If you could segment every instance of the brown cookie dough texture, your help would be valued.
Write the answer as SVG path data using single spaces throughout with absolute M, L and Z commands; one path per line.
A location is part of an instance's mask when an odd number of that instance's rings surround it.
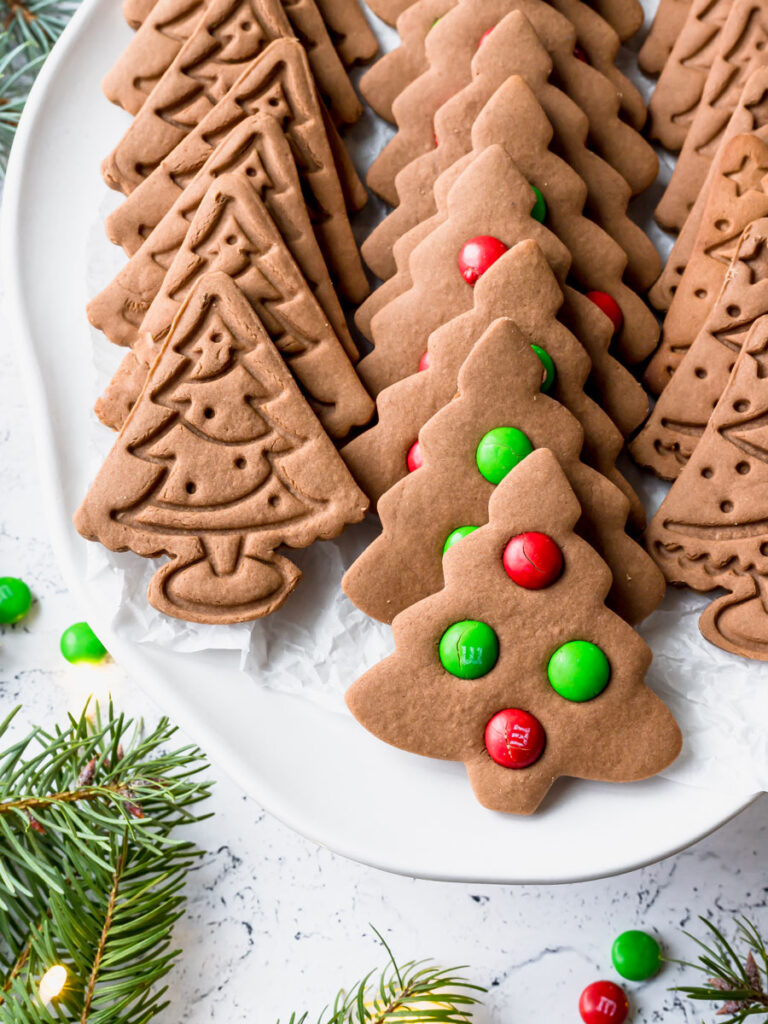
M 137 186 L 107 220 L 107 236 L 133 255 L 229 132 L 248 117 L 264 112 L 276 120 L 290 141 L 305 189 L 305 197 L 316 228 L 316 233 L 328 265 L 342 292 L 353 301 L 360 302 L 368 292 L 368 285 L 346 211 L 344 190 L 331 144 L 334 134 L 328 134 L 303 47 L 297 40 L 283 39 L 274 42 L 250 65 L 225 96 L 213 108 Z M 130 167 L 132 143 L 124 153 L 122 143 L 115 152 L 115 162 L 124 155 Z M 358 180 L 364 199 L 366 191 Z
M 648 105 L 649 123 L 649 135 L 670 150 L 677 151 L 681 149 L 691 125 L 716 53 L 720 34 L 735 0 L 693 0 L 688 9 L 684 24 L 678 34 Z
M 464 762 L 477 799 L 488 808 L 509 813 L 532 813 L 558 778 L 564 776 L 628 782 L 655 774 L 676 758 L 681 746 L 681 734 L 669 711 L 644 683 L 652 653 L 633 629 L 602 604 L 610 584 L 610 572 L 589 544 L 573 532 L 580 515 L 579 503 L 552 451 L 534 451 L 503 480 L 490 499 L 489 522 L 451 548 L 444 559 L 445 588 L 401 613 L 393 623 L 396 652 L 368 672 L 347 691 L 347 705 L 362 725 L 385 742 L 423 756 Z M 610 663 L 610 680 L 603 692 L 590 701 L 575 704 L 559 696 L 547 679 L 547 665 L 555 649 L 576 638 L 597 643 Z M 531 766 L 516 770 L 500 766 L 486 753 L 484 729 L 494 715 L 506 708 L 519 708 L 537 717 L 547 736 L 542 756 Z M 497 633 L 499 656 L 490 672 L 476 679 L 457 679 L 443 668 L 438 657 L 439 640 L 448 627 L 467 618 L 484 622 Z M 560 547 L 565 565 L 559 579 L 547 588 L 536 592 L 518 587 L 505 573 L 500 556 L 510 538 L 528 531 L 546 532 Z
M 372 165 L 368 175 L 368 185 L 393 206 L 397 200 L 394 182 L 396 174 L 411 160 L 435 148 L 433 119 L 440 106 L 471 81 L 471 63 L 483 35 L 512 10 L 520 10 L 529 18 L 546 49 L 551 53 L 561 86 L 584 111 L 591 126 L 591 141 L 597 151 L 625 177 L 633 192 L 643 191 L 655 178 L 659 164 L 653 150 L 631 126 L 620 120 L 617 88 L 594 67 L 575 57 L 576 35 L 572 24 L 555 9 L 539 0 L 464 0 L 445 14 L 427 35 L 425 42 L 430 67 L 398 96 L 394 109 L 399 130 Z
M 663 228 L 681 230 L 699 192 L 705 182 L 715 154 L 733 112 L 737 107 L 744 85 L 753 71 L 768 64 L 768 11 L 762 0 L 735 0 L 727 22 L 719 36 L 715 58 L 693 121 L 666 189 L 655 211 L 655 218 Z
M 300 572 L 288 559 L 275 553 L 280 545 L 303 548 L 317 539 L 337 537 L 346 523 L 361 521 L 368 505 L 251 307 L 232 280 L 223 273 L 200 277 L 184 302 L 140 396 L 74 519 L 79 533 L 116 551 L 129 550 L 148 558 L 168 556 L 170 560 L 152 576 L 148 593 L 149 603 L 165 614 L 193 622 L 226 624 L 259 618 L 279 608 L 299 581 Z
M 708 606 L 698 622 L 703 636 L 722 649 L 756 660 L 768 660 L 768 615 L 766 611 L 766 582 L 768 575 L 768 453 L 765 424 L 768 417 L 768 316 L 756 321 L 746 338 L 727 384 L 692 455 L 648 527 L 648 547 L 670 582 L 706 592 L 720 588 L 728 592 Z
M 692 0 L 660 0 L 648 34 L 638 54 L 638 64 L 646 74 L 656 76 L 662 72 L 671 53 L 673 47 L 684 26 Z
M 720 156 L 718 170 L 711 183 L 708 199 L 691 256 L 677 287 L 663 325 L 662 340 L 647 369 L 645 379 L 649 387 L 658 394 L 667 387 L 682 359 L 702 327 L 716 299 L 744 228 L 754 219 L 768 216 L 768 146 L 754 135 L 740 135 L 730 140 Z
M 660 257 L 652 242 L 625 214 L 631 193 L 623 178 L 587 146 L 589 124 L 584 114 L 565 94 L 547 81 L 553 65 L 528 19 L 519 11 L 510 12 L 495 28 L 472 59 L 472 82 L 436 111 L 434 132 L 441 144 L 410 163 L 395 178 L 399 204 L 371 233 L 361 248 L 363 257 L 375 274 L 385 280 L 396 272 L 394 248 L 399 237 L 437 212 L 433 186 L 438 176 L 472 148 L 473 128 L 479 117 L 487 120 L 505 104 L 510 108 L 499 138 L 530 182 L 540 188 L 550 210 L 563 209 L 562 195 L 566 192 L 566 204 L 594 220 L 620 245 L 629 261 L 625 273 L 631 286 L 646 290 L 660 274 Z M 515 93 L 517 108 L 511 109 L 511 78 L 519 74 L 532 93 L 526 97 L 518 84 Z M 573 246 L 561 235 L 571 248 L 575 267 L 582 247 L 576 239 Z M 550 142 L 562 160 L 547 151 Z M 549 178 L 556 165 L 559 169 L 554 182 Z M 559 234 L 554 222 L 547 223 Z M 589 214 L 584 208 L 588 197 Z
M 622 436 L 604 411 L 583 391 L 590 374 L 590 359 L 576 337 L 557 319 L 564 297 L 539 247 L 532 241 L 523 241 L 506 253 L 482 276 L 475 287 L 473 308 L 432 333 L 428 345 L 428 366 L 385 389 L 377 398 L 378 423 L 344 446 L 341 453 L 356 480 L 374 504 L 407 473 L 407 454 L 425 423 L 451 400 L 456 392 L 459 370 L 479 337 L 500 317 L 512 317 L 523 338 L 545 350 L 555 363 L 555 381 L 548 393 L 567 408 L 580 423 L 584 436 L 582 455 L 584 461 L 613 481 L 627 495 L 637 516 L 642 514 L 642 504 L 616 468 L 615 460 L 622 447 Z M 636 381 L 604 350 L 604 365 L 617 398 L 625 399 L 627 406 L 646 404 Z M 600 390 L 594 378 L 590 383 Z
M 702 328 L 657 402 L 647 424 L 630 446 L 634 458 L 664 478 L 673 479 L 679 476 L 700 441 L 713 410 L 726 386 L 737 356 L 755 321 L 768 315 L 768 218 L 752 222 L 745 230 L 725 276 L 720 293 Z
M 210 186 L 132 342 L 132 352 L 118 370 L 96 409 L 102 421 L 119 428 L 137 398 L 135 360 L 143 362 L 148 372 L 190 287 L 203 275 L 220 270 L 234 280 L 301 385 L 323 426 L 333 437 L 344 437 L 353 426 L 367 424 L 373 412 L 373 403 L 265 207 L 249 182 L 245 166 L 219 177 Z

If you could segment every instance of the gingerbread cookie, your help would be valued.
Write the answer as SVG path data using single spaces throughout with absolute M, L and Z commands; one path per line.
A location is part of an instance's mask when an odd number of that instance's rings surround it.
M 496 320 L 472 348 L 458 375 L 458 394 L 422 427 L 407 456 L 410 472 L 381 497 L 377 505 L 384 531 L 347 571 L 342 583 L 345 593 L 366 613 L 385 622 L 443 585 L 442 555 L 447 538 L 461 526 L 479 526 L 488 521 L 488 502 L 496 485 L 516 463 L 536 448 L 552 448 L 582 503 L 579 533 L 591 542 L 610 566 L 614 580 L 608 604 L 628 621 L 639 622 L 657 606 L 664 594 L 664 581 L 647 553 L 625 533 L 629 505 L 625 496 L 606 478 L 579 460 L 584 435 L 576 419 L 557 401 L 541 392 L 541 361 L 512 320 Z
M 374 503 L 407 473 L 407 456 L 422 426 L 455 396 L 459 370 L 479 336 L 499 317 L 510 317 L 543 361 L 542 390 L 565 406 L 579 422 L 584 433 L 583 459 L 626 492 L 636 517 L 642 521 L 642 504 L 614 465 L 623 444 L 622 435 L 606 414 L 584 391 L 591 368 L 589 356 L 576 337 L 557 318 L 563 304 L 563 294 L 539 247 L 531 240 L 515 245 L 489 268 L 475 285 L 473 308 L 432 333 L 418 371 L 380 392 L 377 402 L 378 422 L 342 448 L 342 455 L 359 485 Z M 641 416 L 646 404 L 635 380 L 608 353 L 605 346 L 599 367 L 604 379 L 591 381 L 599 394 L 608 385 L 622 402 Z
M 650 300 L 657 309 L 664 310 L 669 308 L 681 277 L 691 256 L 709 193 L 716 174 L 720 156 L 725 145 L 738 134 L 754 134 L 764 142 L 768 142 L 768 105 L 768 67 L 761 67 L 752 72 L 744 85 L 739 103 L 733 113 L 723 134 L 705 181 L 666 262 L 661 274 L 649 293 Z
M 681 149 L 691 125 L 716 53 L 719 36 L 735 0 L 693 0 L 688 10 L 684 24 L 675 41 L 649 102 L 649 134 L 669 150 L 676 151 Z
M 201 277 L 184 302 L 140 396 L 74 519 L 81 535 L 117 551 L 130 550 L 152 559 L 165 554 L 171 558 L 151 579 L 148 601 L 163 613 L 186 621 L 223 624 L 252 620 L 277 610 L 301 578 L 298 568 L 275 551 L 283 544 L 302 549 L 317 539 L 336 537 L 346 524 L 362 520 L 367 504 L 246 299 L 226 274 L 212 274 Z
M 614 30 L 622 42 L 626 41 L 636 34 L 643 25 L 644 13 L 642 5 L 638 0 L 593 0 L 592 5 L 600 15 Z
M 735 0 L 728 20 L 719 37 L 716 55 L 692 124 L 668 185 L 655 211 L 655 218 L 665 228 L 681 230 L 703 184 L 731 115 L 738 103 L 745 83 L 754 69 L 768 64 L 768 12 L 759 0 Z
M 291 149 L 277 122 L 267 114 L 257 114 L 238 125 L 224 138 L 149 236 L 112 281 L 88 305 L 90 322 L 118 344 L 131 344 L 146 312 L 162 284 L 168 267 L 185 238 L 191 219 L 212 182 L 220 175 L 244 166 L 246 180 L 263 201 L 297 264 L 350 358 L 354 361 L 359 357 L 309 218 Z
M 648 34 L 638 54 L 638 65 L 647 75 L 658 76 L 664 68 L 674 45 L 684 26 L 692 0 L 660 0 Z
M 611 575 L 593 549 L 573 532 L 580 513 L 579 502 L 551 451 L 532 452 L 498 487 L 490 502 L 490 522 L 451 548 L 445 556 L 446 588 L 402 613 L 393 624 L 396 652 L 367 672 L 346 693 L 347 706 L 362 725 L 385 742 L 424 756 L 464 762 L 477 800 L 491 810 L 522 814 L 534 812 L 558 777 L 569 776 L 619 782 L 640 779 L 659 772 L 681 751 L 681 733 L 668 710 L 644 683 L 652 653 L 635 631 L 603 605 Z M 532 579 L 525 570 L 528 551 L 547 556 L 547 572 Z
M 654 180 L 658 169 L 657 157 L 651 148 L 630 126 L 619 119 L 616 89 L 596 68 L 575 57 L 576 34 L 570 22 L 540 0 L 463 0 L 442 18 L 426 36 L 426 45 L 430 68 L 399 95 L 394 105 L 399 130 L 370 168 L 367 181 L 371 189 L 391 204 L 396 203 L 395 176 L 412 159 L 435 148 L 433 119 L 440 106 L 471 81 L 471 62 L 483 35 L 512 10 L 520 10 L 529 18 L 546 49 L 551 53 L 558 77 L 564 89 L 582 108 L 589 118 L 592 143 L 599 153 L 625 177 L 634 192 L 641 191 Z
M 629 448 L 635 459 L 664 478 L 673 479 L 679 475 L 699 442 L 713 409 L 725 388 L 737 355 L 755 320 L 768 314 L 768 218 L 752 222 L 745 230 L 728 269 L 719 295 L 704 325 L 657 402 L 647 424 Z
M 218 144 L 232 129 L 246 118 L 261 112 L 273 116 L 282 127 L 291 144 L 303 182 L 317 236 L 329 266 L 345 295 L 353 301 L 360 302 L 368 292 L 368 285 L 346 212 L 343 192 L 303 47 L 295 40 L 283 39 L 271 44 L 216 106 L 176 147 L 107 219 L 107 235 L 132 255 L 173 204 L 181 192 L 206 162 Z
M 378 42 L 364 15 L 359 0 L 317 0 L 317 5 L 342 60 L 347 67 L 360 63 L 367 63 L 375 57 L 378 51 Z
M 157 0 L 123 0 L 123 4 L 122 9 L 124 18 L 133 29 L 138 29 L 149 15 Z
M 587 146 L 589 127 L 586 117 L 566 95 L 547 81 L 553 65 L 527 18 L 519 11 L 510 12 L 494 29 L 472 60 L 472 82 L 438 110 L 435 120 L 435 133 L 441 145 L 408 164 L 395 178 L 399 204 L 371 233 L 361 248 L 365 260 L 377 276 L 386 279 L 396 271 L 393 248 L 398 238 L 416 224 L 428 219 L 436 210 L 433 188 L 438 175 L 471 149 L 471 127 L 487 103 L 498 102 L 495 94 L 513 74 L 522 75 L 548 117 L 554 132 L 554 150 L 579 174 L 587 188 L 589 216 L 619 242 L 628 257 L 627 278 L 633 286 L 644 290 L 658 277 L 661 260 L 652 242 L 625 214 L 631 194 L 623 178 Z M 526 131 L 511 130 L 512 121 L 505 132 L 511 151 L 525 146 Z
M 768 661 L 768 614 L 766 610 L 766 579 L 768 575 L 768 482 L 765 429 L 768 412 L 768 316 L 757 320 L 747 336 L 724 392 L 712 413 L 702 438 L 652 521 L 648 533 L 649 549 L 670 582 L 705 592 L 721 588 L 728 592 L 707 607 L 699 621 L 703 636 L 717 646 L 748 658 Z
M 352 427 L 369 422 L 374 406 L 357 376 L 354 368 L 295 263 L 269 213 L 248 180 L 245 166 L 220 176 L 212 184 L 201 203 L 134 340 L 126 368 L 118 370 L 96 409 L 101 419 L 109 425 L 119 427 L 137 399 L 135 359 L 151 367 L 177 313 L 194 282 L 207 273 L 221 270 L 233 279 L 258 314 L 260 320 L 301 385 L 325 429 L 334 437 L 344 437 Z
M 753 219 L 768 216 L 768 145 L 752 135 L 740 135 L 730 140 L 720 156 L 717 172 L 710 186 L 710 192 L 691 257 L 679 282 L 663 325 L 662 342 L 648 366 L 645 377 L 646 382 L 653 391 L 660 393 L 666 386 L 701 327 L 714 303 L 743 230 Z

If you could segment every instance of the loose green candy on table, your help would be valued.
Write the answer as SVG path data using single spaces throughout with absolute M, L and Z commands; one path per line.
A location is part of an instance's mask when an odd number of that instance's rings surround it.
M 476 679 L 488 673 L 494 666 L 498 657 L 498 639 L 494 630 L 485 623 L 474 620 L 464 620 L 450 625 L 439 641 L 439 657 L 442 665 L 450 674 L 463 679 Z
M 468 525 L 456 528 L 447 537 L 443 547 L 443 555 L 456 543 L 479 528 L 473 525 Z
M 486 433 L 479 443 L 476 450 L 476 464 L 483 477 L 493 484 L 497 484 L 520 462 L 534 450 L 529 438 L 517 427 L 496 427 Z
M 84 662 L 89 663 L 99 663 L 107 656 L 107 650 L 86 622 L 79 622 L 70 626 L 62 633 L 60 641 L 60 649 L 63 656 L 68 662 L 75 664 Z
M 548 678 L 552 686 L 558 694 L 568 700 L 576 702 L 585 702 L 599 695 L 607 686 L 610 676 L 610 664 L 604 652 L 596 645 L 588 641 L 580 640 L 572 640 L 559 647 L 550 658 L 547 669 Z
M 661 964 L 661 952 L 659 944 L 652 936 L 642 930 L 629 930 L 619 935 L 614 941 L 611 954 L 614 967 L 621 976 L 631 981 L 642 981 L 650 978 L 658 972 Z
M 544 369 L 544 378 L 539 389 L 544 393 L 548 393 L 554 384 L 556 377 L 556 370 L 554 362 L 548 352 L 543 348 L 535 344 L 531 344 L 531 348 L 535 352 L 542 364 Z
M 20 579 L 12 577 L 1 577 L 0 582 L 0 624 L 13 624 L 22 620 L 29 612 L 32 602 L 32 597 L 29 587 Z

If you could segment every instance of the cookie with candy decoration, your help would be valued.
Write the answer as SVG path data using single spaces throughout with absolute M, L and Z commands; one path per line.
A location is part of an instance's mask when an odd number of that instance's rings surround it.
M 565 407 L 542 390 L 542 361 L 526 337 L 509 318 L 494 321 L 471 349 L 458 374 L 458 394 L 423 426 L 408 453 L 399 452 L 410 472 L 382 496 L 377 504 L 384 531 L 350 568 L 342 581 L 346 593 L 365 613 L 384 621 L 442 586 L 442 553 L 453 532 L 461 527 L 481 525 L 487 521 L 488 502 L 494 490 L 510 469 L 538 448 L 552 448 L 583 506 L 578 528 L 610 566 L 614 578 L 609 602 L 627 621 L 639 622 L 657 606 L 664 594 L 663 580 L 646 552 L 625 532 L 629 500 L 612 482 L 580 460 L 585 435 L 577 419 Z
M 218 273 L 201 276 L 183 303 L 144 388 L 74 519 L 79 533 L 116 551 L 130 550 L 149 559 L 167 555 L 170 559 L 151 578 L 148 601 L 162 613 L 191 622 L 224 624 L 251 620 L 272 613 L 285 601 L 301 577 L 297 567 L 275 551 L 281 545 L 304 548 L 317 539 L 338 536 L 345 524 L 361 521 L 368 505 L 248 302 L 228 276 Z
M 404 611 L 394 619 L 395 653 L 368 671 L 346 692 L 347 705 L 361 724 L 384 742 L 423 756 L 464 762 L 477 799 L 488 808 L 509 813 L 532 813 L 558 778 L 564 776 L 628 782 L 657 773 L 678 756 L 682 735 L 668 710 L 644 683 L 652 653 L 633 629 L 602 603 L 610 585 L 610 572 L 590 545 L 573 532 L 582 510 L 553 452 L 540 449 L 527 456 L 498 486 L 490 499 L 489 522 L 451 547 L 444 555 L 445 588 Z M 530 587 L 531 562 L 539 568 L 534 589 Z
M 658 161 L 652 149 L 633 128 L 619 118 L 619 96 L 615 86 L 596 68 L 575 57 L 576 34 L 572 23 L 552 7 L 537 0 L 464 0 L 447 11 L 427 34 L 425 43 L 430 68 L 403 90 L 393 105 L 399 131 L 370 167 L 367 181 L 373 191 L 392 204 L 396 203 L 395 176 L 412 159 L 435 148 L 433 118 L 440 106 L 471 81 L 471 61 L 484 35 L 512 10 L 520 10 L 529 18 L 546 49 L 551 53 L 560 85 L 587 114 L 591 128 L 591 140 L 597 151 L 625 177 L 634 192 L 641 191 L 654 180 L 658 169 Z
M 245 70 L 241 77 L 207 115 L 181 139 L 164 159 L 131 182 L 132 192 L 107 219 L 107 234 L 131 256 L 171 207 L 188 182 L 197 174 L 224 136 L 245 119 L 258 113 L 267 113 L 280 124 L 293 149 L 318 238 L 329 267 L 344 294 L 353 301 L 362 301 L 369 289 L 347 214 L 345 198 L 353 208 L 359 208 L 368 197 L 337 134 L 323 115 L 303 46 L 297 40 L 281 39 L 273 43 Z M 118 174 L 136 174 L 134 161 L 141 158 L 126 135 L 108 163 L 119 163 Z
M 755 321 L 768 315 L 768 219 L 764 218 L 749 225 L 743 233 L 728 269 L 719 295 L 703 327 L 659 398 L 646 425 L 629 446 L 634 459 L 667 480 L 679 476 L 701 439 L 713 410 L 727 385 L 738 354 Z
M 87 306 L 90 322 L 117 344 L 130 344 L 134 341 L 144 315 L 161 287 L 166 273 L 189 228 L 190 222 L 211 184 L 221 175 L 245 168 L 245 181 L 261 199 L 347 353 L 354 362 L 359 357 L 310 220 L 291 147 L 276 120 L 266 114 L 257 114 L 236 125 L 222 140 L 199 171 L 179 194 L 172 206 L 118 274 Z
M 660 0 L 649 31 L 638 54 L 638 65 L 646 74 L 657 76 L 662 72 L 671 53 L 673 47 L 684 26 L 692 0 Z
M 768 12 L 760 0 L 736 0 L 719 38 L 716 55 L 692 123 L 669 182 L 655 211 L 655 218 L 662 227 L 679 231 L 683 226 L 695 199 L 703 184 L 731 115 L 737 106 L 745 83 L 755 68 L 768 66 Z
M 423 425 L 455 396 L 459 370 L 476 342 L 492 323 L 502 317 L 510 317 L 543 361 L 542 391 L 562 403 L 579 422 L 585 435 L 581 457 L 623 490 L 632 503 L 633 519 L 642 522 L 642 504 L 614 465 L 622 444 L 622 436 L 606 414 L 584 391 L 591 370 L 589 356 L 575 336 L 559 320 L 564 295 L 535 241 L 520 242 L 497 260 L 474 286 L 474 307 L 432 333 L 417 371 L 382 391 L 377 398 L 378 422 L 344 446 L 341 453 L 356 480 L 374 504 L 407 473 L 407 456 Z M 625 411 L 634 406 L 641 417 L 646 404 L 642 390 L 632 376 L 609 355 L 606 346 L 600 368 L 606 376 L 590 382 L 597 391 L 606 390 Z
M 176 253 L 136 335 L 125 366 L 118 369 L 96 409 L 104 422 L 120 428 L 125 414 L 138 398 L 136 361 L 144 364 L 146 374 L 152 365 L 178 311 L 180 305 L 195 282 L 209 272 L 222 271 L 237 282 L 240 291 L 258 313 L 259 319 L 296 377 L 326 430 L 334 437 L 345 437 L 351 428 L 369 422 L 374 406 L 348 357 L 292 257 L 266 207 L 248 181 L 247 166 L 241 165 L 237 171 L 226 173 L 215 179 L 196 211 L 183 242 Z
M 742 232 L 751 221 L 768 215 L 768 145 L 753 135 L 740 135 L 730 140 L 720 156 L 716 173 L 710 185 L 710 190 L 691 256 L 681 277 L 663 324 L 661 342 L 646 370 L 645 381 L 656 394 L 661 393 L 668 385 L 686 353 L 702 328 L 722 286 Z
M 722 394 L 693 453 L 648 527 L 648 548 L 670 582 L 706 592 L 721 588 L 727 592 L 707 607 L 698 622 L 705 638 L 719 647 L 748 658 L 768 661 L 768 504 L 768 443 L 765 425 L 768 419 L 768 316 L 754 322 Z
M 635 287 L 646 289 L 659 276 L 660 258 L 652 242 L 626 214 L 631 194 L 625 180 L 587 145 L 590 125 L 585 115 L 566 94 L 549 82 L 553 62 L 526 17 L 519 11 L 512 11 L 488 34 L 472 60 L 472 82 L 440 107 L 435 116 L 435 133 L 441 144 L 409 163 L 394 179 L 399 201 L 394 210 L 375 227 L 362 246 L 362 255 L 375 274 L 384 280 L 396 272 L 393 247 L 399 237 L 435 212 L 434 184 L 439 175 L 471 149 L 473 124 L 486 106 L 500 101 L 496 95 L 514 74 L 522 76 L 541 107 L 541 112 L 529 115 L 537 125 L 544 114 L 552 127 L 540 129 L 539 136 L 553 132 L 553 148 L 583 181 L 588 193 L 588 215 L 621 245 L 628 260 L 627 279 Z M 527 130 L 517 131 L 517 120 L 511 120 L 504 135 L 512 156 L 526 144 Z M 569 179 L 573 192 L 579 192 L 580 210 L 584 203 L 583 188 L 572 172 Z M 547 200 L 546 181 L 539 184 Z M 525 111 L 516 111 L 516 117 L 525 117 Z

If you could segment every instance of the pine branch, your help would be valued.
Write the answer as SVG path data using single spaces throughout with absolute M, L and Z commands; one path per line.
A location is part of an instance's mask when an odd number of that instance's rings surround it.
M 723 1024 L 741 1024 L 749 1017 L 762 1013 L 764 1021 L 768 1021 L 768 951 L 755 925 L 744 917 L 737 921 L 737 941 L 744 951 L 741 956 L 718 928 L 706 919 L 699 918 L 712 935 L 707 942 L 687 932 L 685 934 L 695 942 L 701 951 L 696 962 L 672 961 L 705 974 L 706 983 L 701 985 L 682 986 L 675 989 L 692 999 L 721 1002 L 725 1004 L 717 1011 L 717 1016 L 725 1018 Z

